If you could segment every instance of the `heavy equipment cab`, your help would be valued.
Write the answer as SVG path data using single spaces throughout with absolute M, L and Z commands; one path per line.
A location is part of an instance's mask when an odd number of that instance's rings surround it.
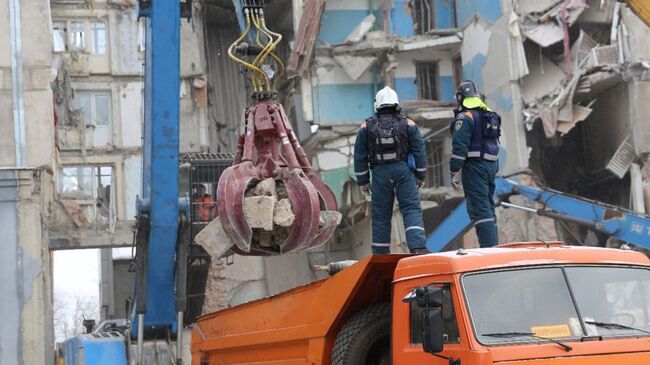
M 201 317 L 193 329 L 192 342 L 193 364 L 321 364 L 344 365 L 375 364 L 460 364 L 485 365 L 498 363 L 523 364 L 534 360 L 536 364 L 641 364 L 650 362 L 650 260 L 643 254 L 629 250 L 568 246 L 561 243 L 536 242 L 415 256 L 401 255 L 378 255 L 367 258 L 323 280 L 277 295 Z

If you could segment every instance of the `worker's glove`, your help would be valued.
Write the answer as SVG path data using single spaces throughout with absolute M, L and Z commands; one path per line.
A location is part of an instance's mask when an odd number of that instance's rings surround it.
M 461 190 L 461 185 L 460 181 L 461 179 L 461 175 L 460 171 L 455 171 L 457 172 L 450 171 L 450 179 L 452 187 L 457 191 Z
M 360 189 L 363 194 L 370 194 L 372 185 L 370 184 L 372 183 L 368 183 L 359 186 Z
M 418 189 L 420 189 L 424 187 L 425 187 L 426 184 L 424 180 L 420 179 L 417 179 L 416 177 L 416 184 Z

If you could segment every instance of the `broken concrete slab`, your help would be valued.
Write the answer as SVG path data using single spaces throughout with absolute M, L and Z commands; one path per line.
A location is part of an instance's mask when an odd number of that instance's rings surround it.
M 199 232 L 193 241 L 202 246 L 215 260 L 221 257 L 235 244 L 226 233 L 219 218 L 212 221 Z
M 335 61 L 340 65 L 349 77 L 356 81 L 361 77 L 366 70 L 376 62 L 377 58 L 370 56 L 360 56 L 342 55 L 334 56 Z
M 588 107 L 577 105 L 573 105 L 573 120 L 569 121 L 565 121 L 560 118 L 557 124 L 557 131 L 563 135 L 567 133 L 579 122 L 583 121 L 590 115 L 593 110 Z
M 293 214 L 291 204 L 289 200 L 285 198 L 286 199 L 280 199 L 275 205 L 273 216 L 273 222 L 277 225 L 283 227 L 291 227 L 295 219 L 295 215 Z
M 528 66 L 530 73 L 523 78 L 522 97 L 526 104 L 530 104 L 546 96 L 556 94 L 559 89 L 562 82 L 566 76 L 563 70 L 547 58 L 543 56 L 541 64 L 536 57 L 530 57 Z
M 448 46 L 453 45 L 460 44 L 462 40 L 459 34 L 448 36 L 444 36 L 432 38 L 430 37 L 414 37 L 406 42 L 402 42 L 397 46 L 398 51 L 411 51 L 421 49 L 425 49 Z
M 255 195 L 260 196 L 273 196 L 277 197 L 276 188 L 276 183 L 274 179 L 272 178 L 268 178 L 264 180 L 263 180 L 256 185 L 254 191 Z
M 364 37 L 372 28 L 376 19 L 373 14 L 369 14 L 359 23 L 345 39 L 345 43 L 351 42 L 354 43 L 361 41 Z
M 531 26 L 525 28 L 524 33 L 526 37 L 536 43 L 542 47 L 547 47 L 563 40 L 564 34 L 562 27 L 553 21 L 549 21 L 549 22 L 538 24 Z
M 244 212 L 248 223 L 251 228 L 260 228 L 267 231 L 273 231 L 273 215 L 276 202 L 276 198 L 272 196 L 253 196 L 244 198 Z
M 338 226 L 342 219 L 342 214 L 337 211 L 320 211 L 319 228 L 327 228 L 333 226 Z

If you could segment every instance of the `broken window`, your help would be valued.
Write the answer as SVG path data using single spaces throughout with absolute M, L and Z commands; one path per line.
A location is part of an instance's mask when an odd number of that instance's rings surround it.
M 113 167 L 109 165 L 68 165 L 60 168 L 60 172 L 58 182 L 58 190 L 63 198 L 73 199 L 88 200 L 86 206 L 90 205 L 95 219 L 107 219 L 113 222 L 115 215 L 115 205 L 111 198 L 114 196 Z
M 415 30 L 415 34 L 424 34 L 434 29 L 435 27 L 435 0 L 413 0 L 412 4 L 413 12 L 413 17 Z
M 92 126 L 94 130 L 92 145 L 97 146 L 105 145 L 112 142 L 111 113 L 111 99 L 110 92 L 104 91 L 77 91 L 74 100 L 75 107 L 82 110 L 84 115 L 84 121 L 86 126 Z
M 443 159 L 443 139 L 434 138 L 427 140 L 426 144 L 427 158 L 426 185 L 430 187 L 437 187 L 445 185 Z
M 66 52 L 66 21 L 53 21 L 53 52 Z
M 105 55 L 107 52 L 107 40 L 106 23 L 103 21 L 94 21 L 91 23 L 92 39 L 92 54 Z
M 69 21 L 69 49 L 72 51 L 80 51 L 85 50 L 85 31 L 84 22 L 80 21 Z
M 416 82 L 418 87 L 419 97 L 420 99 L 429 100 L 438 100 L 439 96 L 438 87 L 438 61 L 434 62 L 416 62 Z
M 97 205 L 99 209 L 99 214 L 105 217 L 109 217 L 111 212 L 111 197 L 112 175 L 112 167 L 108 166 L 96 166 L 95 169 L 95 173 L 96 189 L 97 193 L 96 197 Z
M 96 55 L 107 55 L 108 51 L 108 36 L 107 23 L 103 20 L 55 20 L 53 23 L 53 36 L 54 52 L 76 51 L 81 52 L 89 52 Z
M 66 166 L 61 168 L 59 183 L 59 192 L 64 197 L 82 199 L 92 199 L 94 195 L 93 182 L 93 169 L 89 166 Z

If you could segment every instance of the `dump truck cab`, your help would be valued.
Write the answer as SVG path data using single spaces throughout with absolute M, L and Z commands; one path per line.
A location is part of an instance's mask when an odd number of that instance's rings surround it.
M 392 357 L 395 364 L 536 364 L 635 364 L 650 363 L 650 273 L 647 256 L 631 251 L 578 247 L 556 244 L 532 243 L 477 250 L 462 250 L 433 255 L 412 257 L 400 260 L 395 271 L 392 305 Z M 425 352 L 428 340 L 431 353 Z M 429 304 L 421 299 L 429 295 Z
M 381 364 L 465 364 L 478 365 L 501 364 L 650 364 L 650 260 L 643 254 L 629 250 L 569 246 L 559 243 L 526 243 L 506 245 L 487 249 L 462 250 L 418 256 L 388 255 L 369 257 L 329 278 L 268 298 L 201 317 L 193 331 L 193 364 L 333 364 L 338 365 Z

